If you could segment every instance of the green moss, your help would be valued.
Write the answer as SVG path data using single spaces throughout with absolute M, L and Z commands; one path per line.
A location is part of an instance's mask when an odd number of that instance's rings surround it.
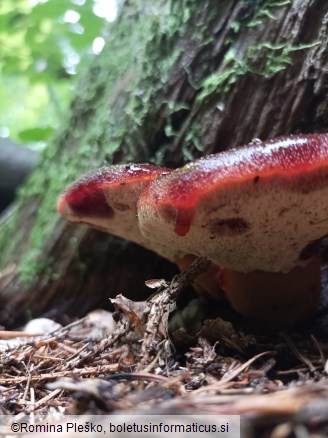
M 233 52 L 229 51 L 225 56 L 222 71 L 212 74 L 205 79 L 202 84 L 197 99 L 198 104 L 202 104 L 206 101 L 215 97 L 221 97 L 228 92 L 238 79 L 242 76 L 249 74 L 266 78 L 270 78 L 281 71 L 287 68 L 292 62 L 292 54 L 297 51 L 304 50 L 312 47 L 318 43 L 304 45 L 291 46 L 287 43 L 283 44 L 275 45 L 267 43 L 263 43 L 249 47 L 245 56 L 241 59 L 237 58 Z
M 283 7 L 289 5 L 291 2 L 291 0 L 259 0 L 255 6 L 254 13 L 247 25 L 249 27 L 253 27 L 257 26 L 262 23 L 266 19 L 274 19 L 276 18 L 274 10 L 277 8 Z
M 231 27 L 233 34 L 229 39 L 226 53 L 224 59 L 223 65 L 220 71 L 211 74 L 205 78 L 199 88 L 199 93 L 197 97 L 197 103 L 200 105 L 216 96 L 222 96 L 226 94 L 241 76 L 248 74 L 252 74 L 263 77 L 268 78 L 285 69 L 288 65 L 292 63 L 292 52 L 306 49 L 313 46 L 309 45 L 290 46 L 288 42 L 277 45 L 266 43 L 262 43 L 249 47 L 246 52 L 240 57 L 236 56 L 233 50 L 228 49 L 233 46 L 234 41 L 238 38 L 238 34 L 246 27 L 254 27 L 263 24 L 264 20 L 270 19 L 274 20 L 275 16 L 274 12 L 276 8 L 284 7 L 290 4 L 290 0 L 260 0 L 255 3 L 253 8 L 249 8 L 244 17 L 232 22 Z

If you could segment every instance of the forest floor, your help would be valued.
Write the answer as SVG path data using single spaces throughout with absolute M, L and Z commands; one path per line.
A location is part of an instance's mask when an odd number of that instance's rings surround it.
M 116 327 L 108 333 L 84 317 L 47 335 L 34 336 L 11 332 L 1 332 L 0 415 L 10 414 L 15 416 L 15 421 L 21 421 L 28 416 L 45 416 L 57 414 L 84 415 L 105 415 L 121 413 L 168 415 L 174 413 L 193 415 L 241 415 L 241 437 L 299 438 L 328 436 L 328 344 L 325 340 L 323 324 L 315 323 L 292 333 L 266 334 L 253 333 L 240 328 L 238 323 L 233 324 L 226 318 L 230 310 L 226 309 L 222 317 L 209 318 L 203 321 L 196 333 L 180 328 L 169 330 L 168 317 L 174 308 L 177 297 L 199 268 L 195 272 L 181 274 L 168 283 L 164 281 L 149 283 L 158 290 L 147 301 L 133 302 L 120 295 L 113 300 L 116 310 L 114 317 Z

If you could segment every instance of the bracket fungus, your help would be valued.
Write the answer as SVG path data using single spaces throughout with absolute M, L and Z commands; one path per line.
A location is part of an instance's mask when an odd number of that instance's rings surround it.
M 150 240 L 141 234 L 137 219 L 137 202 L 141 193 L 152 180 L 173 170 L 145 164 L 123 164 L 105 167 L 92 171 L 71 185 L 62 193 L 57 202 L 57 210 L 72 223 L 78 223 L 85 224 L 100 230 L 134 242 L 154 251 L 171 260 L 174 255 L 174 251 L 166 246 L 164 242 Z
M 213 263 L 205 276 L 206 289 L 211 293 L 217 293 L 219 283 L 234 308 L 255 324 L 273 329 L 286 328 L 313 315 L 319 300 L 321 285 L 319 243 L 328 233 L 328 134 L 311 134 L 281 137 L 264 142 L 256 141 L 246 146 L 201 158 L 173 171 L 148 165 L 114 166 L 88 176 L 69 187 L 59 199 L 58 210 L 71 221 L 85 223 L 134 241 L 155 251 L 185 268 L 194 257 L 202 256 L 207 258 Z

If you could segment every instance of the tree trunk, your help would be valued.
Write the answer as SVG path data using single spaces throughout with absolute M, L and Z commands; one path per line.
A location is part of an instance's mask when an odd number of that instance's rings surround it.
M 265 139 L 283 134 L 327 131 L 328 110 L 327 91 L 328 84 L 327 43 L 328 2 L 324 0 L 294 0 L 288 1 L 256 0 L 242 1 L 237 0 L 193 2 L 177 0 L 159 2 L 156 9 L 150 8 L 152 2 L 135 0 L 125 3 L 121 16 L 112 27 L 103 53 L 93 60 L 88 71 L 81 78 L 66 121 L 45 152 L 42 161 L 22 190 L 16 211 L 0 227 L 0 276 L 1 324 L 12 326 L 33 315 L 49 312 L 54 316 L 61 314 L 80 315 L 90 308 L 108 303 L 108 297 L 121 293 L 134 298 L 142 298 L 147 292 L 143 282 L 147 279 L 171 275 L 176 270 L 169 263 L 137 246 L 84 227 L 71 227 L 55 213 L 56 198 L 67 184 L 88 170 L 106 162 L 115 163 L 129 161 L 146 162 L 175 167 L 202 155 L 244 144 L 255 138 Z

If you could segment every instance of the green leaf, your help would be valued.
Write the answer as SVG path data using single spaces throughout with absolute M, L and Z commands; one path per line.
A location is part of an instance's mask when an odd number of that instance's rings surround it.
M 65 14 L 67 10 L 73 9 L 70 0 L 49 0 L 44 3 L 39 3 L 33 7 L 31 14 L 31 19 L 34 21 L 42 20 L 45 18 L 49 18 L 53 20 L 58 20 L 58 18 Z
M 23 142 L 37 142 L 44 141 L 48 140 L 50 136 L 53 132 L 53 128 L 49 126 L 48 127 L 40 128 L 36 128 L 26 129 L 18 133 L 19 139 Z

